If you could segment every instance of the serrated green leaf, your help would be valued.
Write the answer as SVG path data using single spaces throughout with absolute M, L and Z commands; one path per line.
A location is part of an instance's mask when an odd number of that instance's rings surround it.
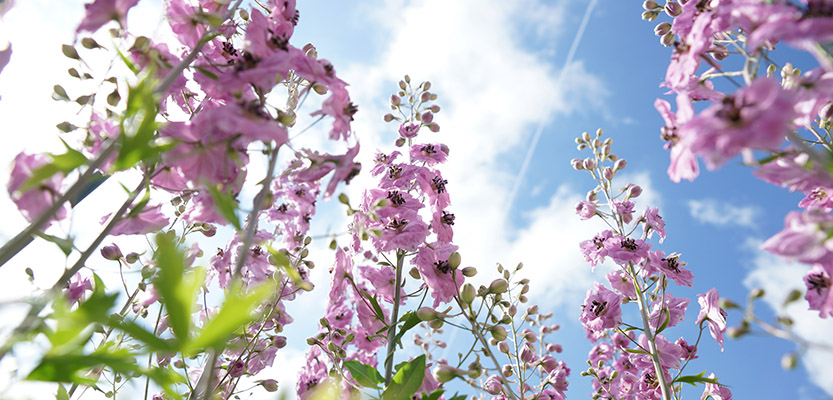
M 378 371 L 373 367 L 354 360 L 349 360 L 344 362 L 344 365 L 350 373 L 354 380 L 364 387 L 369 388 L 378 389 L 379 384 L 383 383 L 384 379 Z
M 705 371 L 697 375 L 681 376 L 674 380 L 672 383 L 687 383 L 695 386 L 699 383 L 705 383 L 718 384 L 717 378 L 708 378 L 704 377 Z
M 89 354 L 75 354 L 53 355 L 47 354 L 26 378 L 26 380 L 56 382 L 76 383 L 90 385 L 96 383 L 97 379 L 88 377 L 86 372 L 102 367 L 106 367 L 114 372 L 123 374 L 132 373 L 141 369 L 136 362 L 136 355 L 123 348 L 115 349 L 111 343 Z
M 421 385 L 425 372 L 425 355 L 421 355 L 412 360 L 403 364 L 392 378 L 390 383 L 383 393 L 382 400 L 397 400 L 410 399 L 416 392 Z
M 40 232 L 36 234 L 41 238 L 57 245 L 61 250 L 67 256 L 72 252 L 73 248 L 73 240 L 71 237 L 65 238 L 61 238 Z
M 191 326 L 191 316 L 199 289 L 203 282 L 205 273 L 203 269 L 196 268 L 186 273 L 185 268 L 185 255 L 176 245 L 173 239 L 161 233 L 156 236 L 157 248 L 155 258 L 159 271 L 154 280 L 154 286 L 160 293 L 161 301 L 168 313 L 168 321 L 175 336 L 179 341 L 184 342 L 188 340 Z
M 239 231 L 241 229 L 241 225 L 239 217 L 236 213 L 238 205 L 231 191 L 221 191 L 216 185 L 208 185 L 209 192 L 214 202 L 215 209 L 230 223 Z
M 231 286 L 227 292 L 222 306 L 216 315 L 208 321 L 199 336 L 184 349 L 183 353 L 192 353 L 199 349 L 218 348 L 223 346 L 230 337 L 255 318 L 252 314 L 256 307 L 272 294 L 272 284 L 264 283 L 252 289 L 245 290 L 238 284 Z

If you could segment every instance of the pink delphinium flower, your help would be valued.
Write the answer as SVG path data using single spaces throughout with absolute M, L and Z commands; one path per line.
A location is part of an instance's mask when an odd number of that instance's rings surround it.
M 594 288 L 589 290 L 580 315 L 580 319 L 587 335 L 588 339 L 595 341 L 603 336 L 605 330 L 616 327 L 621 321 L 621 301 L 624 298 L 595 281 Z
M 435 212 L 432 221 L 432 229 L 437 235 L 439 241 L 445 243 L 451 243 L 453 236 L 453 231 L 452 227 L 454 224 L 456 219 L 455 215 L 444 210 L 439 212 Z
M 399 129 L 399 133 L 402 138 L 410 139 L 416 137 L 419 131 L 419 125 L 412 123 L 402 124 Z
M 806 273 L 803 279 L 807 288 L 805 298 L 809 304 L 809 309 L 819 311 L 820 317 L 825 318 L 829 316 L 833 316 L 833 290 L 831 290 L 832 282 L 830 268 L 819 265 L 815 265 Z
M 647 207 L 640 218 L 644 224 L 643 226 L 647 233 L 646 238 L 651 238 L 654 232 L 658 233 L 659 237 L 659 243 L 662 243 L 666 237 L 665 227 L 665 223 L 659 214 L 658 207 Z
M 731 392 L 727 387 L 716 384 L 710 383 L 705 383 L 705 388 L 700 400 L 704 400 L 710 398 L 713 400 L 732 400 L 732 396 Z M 715 378 L 715 374 L 711 373 L 708 378 L 713 379 Z
M 103 25 L 112 20 L 116 20 L 120 24 L 122 28 L 126 28 L 127 12 L 140 1 L 138 0 L 96 0 L 91 3 L 85 5 L 85 16 L 76 30 L 77 33 L 84 32 L 95 32 Z
M 458 292 L 464 281 L 464 277 L 459 269 L 455 270 L 451 269 L 448 259 L 453 252 L 457 250 L 457 246 L 449 244 L 435 243 L 430 246 L 422 246 L 419 250 L 418 254 L 411 260 L 412 264 L 416 265 L 422 279 L 431 290 L 431 294 L 434 299 L 434 307 L 436 308 L 441 304 L 450 301 Z
M 832 245 L 827 234 L 833 229 L 833 214 L 816 209 L 803 212 L 795 211 L 789 212 L 785 218 L 785 226 L 783 230 L 770 238 L 762 244 L 761 248 L 775 254 L 787 257 L 791 257 L 806 263 L 828 263 L 833 262 L 833 253 L 830 249 Z
M 424 162 L 428 165 L 433 165 L 446 162 L 448 154 L 448 147 L 442 144 L 418 144 L 412 146 L 409 154 L 412 162 Z
M 560 361 L 556 367 L 549 373 L 546 379 L 554 390 L 562 397 L 559 398 L 563 399 L 565 395 L 564 392 L 568 390 L 568 383 L 567 378 L 571 371 L 563 361 Z
M 592 203 L 585 201 L 579 201 L 576 205 L 576 213 L 584 220 L 592 218 L 596 213 L 596 206 Z
M 680 367 L 680 363 L 682 351 L 677 344 L 668 341 L 663 335 L 659 334 L 654 337 L 660 365 L 665 369 L 675 369 Z M 653 365 L 652 356 L 649 354 L 634 353 L 629 355 L 635 366 L 640 369 L 647 369 L 654 370 Z M 638 342 L 643 349 L 650 349 L 647 337 L 643 334 L 639 336 Z
M 593 365 L 597 365 L 600 361 L 605 362 L 612 360 L 614 354 L 614 350 L 612 346 L 606 342 L 600 342 L 591 349 L 589 353 L 588 358 Z
M 48 157 L 41 154 L 28 154 L 21 152 L 15 157 L 10 177 L 7 186 L 8 192 L 12 200 L 21 212 L 26 220 L 31 222 L 37 218 L 53 204 L 60 196 L 60 190 L 63 179 L 62 174 L 55 174 L 24 191 L 20 190 L 27 181 L 33 176 L 34 172 L 50 162 Z M 69 205 L 65 205 L 58 209 L 54 216 L 54 220 L 64 219 L 67 215 Z
M 612 208 L 614 212 L 622 217 L 625 223 L 630 223 L 632 220 L 632 216 L 634 212 L 634 205 L 633 201 L 627 200 L 623 200 L 619 201 L 615 200 L 614 199 Z
M 694 111 L 689 98 L 681 93 L 677 97 L 678 112 L 674 113 L 670 111 L 670 105 L 666 100 L 656 99 L 654 105 L 665 121 L 665 126 L 661 129 L 662 137 L 666 142 L 665 148 L 670 150 L 670 163 L 667 172 L 671 181 L 678 182 L 682 179 L 693 180 L 699 175 L 699 164 L 691 150 L 691 138 L 680 133 L 678 127 L 683 125 L 693 117 Z
M 632 298 L 636 298 L 636 293 L 633 281 L 628 273 L 620 268 L 612 271 L 605 276 L 613 289 L 626 296 Z
M 727 313 L 719 307 L 719 296 L 717 290 L 713 288 L 704 294 L 698 294 L 698 301 L 701 307 L 696 323 L 699 324 L 705 321 L 708 323 L 710 334 L 718 343 L 723 351 L 723 334 L 726 330 L 726 319 Z
M 691 149 L 694 154 L 702 157 L 710 169 L 719 168 L 729 159 L 746 149 L 763 150 L 778 150 L 784 141 L 784 136 L 793 129 L 793 120 L 796 116 L 793 110 L 793 94 L 784 90 L 773 78 L 757 80 L 733 94 L 725 97 L 694 117 L 679 129 L 680 135 L 691 136 Z
M 115 236 L 122 235 L 145 234 L 158 231 L 167 226 L 170 220 L 161 211 L 162 204 L 151 207 L 145 207 L 142 211 L 137 214 L 132 216 L 128 215 L 116 223 L 110 234 Z M 111 214 L 108 214 L 101 219 L 102 224 L 107 222 Z
M 392 268 L 384 266 L 377 268 L 366 266 L 360 266 L 358 268 L 362 276 L 375 287 L 375 293 L 378 293 L 380 297 L 389 303 L 394 303 L 394 289 L 396 285 L 395 272 Z M 400 288 L 400 298 L 404 304 L 405 292 L 403 288 Z
M 607 246 L 605 245 L 613 236 L 613 232 L 610 230 L 606 230 L 596 235 L 593 239 L 591 239 L 580 242 L 580 248 L 584 256 L 585 260 L 589 262 L 591 266 L 592 271 L 596 265 L 604 262 L 605 258 L 608 254 Z
M 655 330 L 667 322 L 667 327 L 672 327 L 683 321 L 685 317 L 685 313 L 687 308 L 691 301 L 686 298 L 679 298 L 675 297 L 667 291 L 662 297 L 664 304 L 659 301 L 654 302 L 649 319 L 651 325 Z
M 81 299 L 87 291 L 92 291 L 93 289 L 91 281 L 89 277 L 82 277 L 80 273 L 77 273 L 71 277 L 66 287 L 64 293 L 70 305 L 73 305 Z
M 501 381 L 499 375 L 492 375 L 488 377 L 483 386 L 483 390 L 490 394 L 494 395 L 498 395 L 503 390 Z
M 676 284 L 682 286 L 692 287 L 694 275 L 691 271 L 682 267 L 687 264 L 679 260 L 680 255 L 672 253 L 671 255 L 666 256 L 664 252 L 657 250 L 649 252 L 649 255 L 644 265 L 645 271 L 650 274 L 657 273 L 662 273 L 670 279 Z
M 611 257 L 618 265 L 625 265 L 629 263 L 638 264 L 642 259 L 646 258 L 651 247 L 649 243 L 644 242 L 643 240 L 623 237 L 615 234 L 611 239 L 605 241 L 604 245 L 607 250 L 607 256 Z

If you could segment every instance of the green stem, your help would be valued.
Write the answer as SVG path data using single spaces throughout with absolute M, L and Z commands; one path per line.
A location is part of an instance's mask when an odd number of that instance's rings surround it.
M 390 326 L 387 338 L 388 343 L 385 362 L 385 382 L 386 386 L 390 384 L 392 376 L 393 363 L 395 348 L 395 344 L 396 326 L 398 318 L 402 280 L 402 272 L 404 260 L 404 252 L 397 252 L 396 274 L 396 283 L 394 289 L 394 300 Z

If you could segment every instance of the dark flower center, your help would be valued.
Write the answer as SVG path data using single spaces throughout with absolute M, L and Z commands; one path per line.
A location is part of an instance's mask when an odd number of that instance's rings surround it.
M 448 182 L 449 181 L 443 179 L 439 176 L 435 176 L 432 180 L 432 187 L 438 194 L 441 193 L 445 192 L 445 186 Z
M 393 205 L 395 207 L 403 205 L 405 203 L 405 199 L 399 191 L 393 190 L 395 191 L 389 191 L 387 195 L 387 199 L 389 199 Z
M 421 152 L 426 156 L 429 156 L 433 154 L 438 153 L 437 152 L 434 146 L 429 144 L 430 145 L 426 145 L 421 148 Z
M 604 245 L 605 239 L 602 237 L 601 237 L 598 236 L 593 239 L 593 243 L 596 247 L 597 249 L 601 249 Z
M 823 291 L 831 286 L 831 279 L 825 276 L 821 273 L 816 273 L 814 274 L 810 274 L 807 278 L 808 290 L 814 290 L 820 295 Z
M 401 176 L 402 168 L 397 166 L 390 166 L 388 170 L 388 178 L 392 180 L 398 179 Z
M 444 274 L 445 274 L 449 273 L 451 268 L 449 262 L 445 260 L 441 260 L 443 261 L 438 261 L 434 263 L 435 268 L 438 270 Z
M 358 108 L 353 102 L 349 102 L 344 108 L 343 111 L 345 115 L 349 116 L 351 121 L 355 120 L 353 119 L 354 115 L 358 112 Z
M 637 244 L 636 244 L 634 239 L 631 238 L 627 238 L 623 240 L 621 244 L 621 248 L 631 251 L 633 251 L 637 250 Z
M 607 303 L 606 301 L 600 302 L 594 299 L 591 303 L 590 307 L 590 311 L 598 317 L 599 316 L 603 315 L 606 311 Z
M 679 264 L 676 257 L 672 258 L 663 258 L 662 261 L 666 263 L 666 268 L 676 273 L 680 273 Z
M 400 231 L 408 224 L 407 220 L 394 218 L 388 223 L 387 227 L 390 229 Z
M 286 203 L 282 203 L 277 209 L 280 213 L 286 213 L 288 210 L 288 206 Z
M 451 213 L 445 212 L 447 211 L 442 211 L 442 215 L 441 220 L 444 224 L 450 225 L 454 225 L 455 215 Z

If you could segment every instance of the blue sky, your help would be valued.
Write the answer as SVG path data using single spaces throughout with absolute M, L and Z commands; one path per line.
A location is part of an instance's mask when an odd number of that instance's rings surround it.
M 457 219 L 455 234 L 466 264 L 479 267 L 483 276 L 492 273 L 495 261 L 511 266 L 522 260 L 532 283 L 532 302 L 554 312 L 563 329 L 554 337 L 565 347 L 563 358 L 573 370 L 568 395 L 579 398 L 590 392 L 590 380 L 579 376 L 590 347 L 578 323 L 579 306 L 593 279 L 604 280 L 603 272 L 591 273 L 578 252 L 578 240 L 591 237 L 601 226 L 578 220 L 571 208 L 594 185 L 587 175 L 571 170 L 569 160 L 580 155 L 572 139 L 582 132 L 602 128 L 614 141 L 614 152 L 630 161 L 620 184 L 632 179 L 644 186 L 643 204 L 659 205 L 670 236 L 659 249 L 679 252 L 695 274 L 695 287 L 673 293 L 693 299 L 685 323 L 669 334 L 695 339 L 696 295 L 716 286 L 721 295 L 742 302 L 750 286 L 763 286 L 776 295 L 800 284 L 804 266 L 793 266 L 760 252 L 755 245 L 781 229 L 785 212 L 795 209 L 799 196 L 757 180 L 735 160 L 717 172 L 705 172 L 694 182 L 672 183 L 665 174 L 669 158 L 658 135 L 662 121 L 653 107 L 670 53 L 653 34 L 653 24 L 640 19 L 640 3 L 605 0 L 597 2 L 572 63 L 563 69 L 568 51 L 589 2 L 582 1 L 494 0 L 354 1 L 299 1 L 301 20 L 293 40 L 296 47 L 312 41 L 348 83 L 360 110 L 354 127 L 362 143 L 362 157 L 368 162 L 379 145 L 389 149 L 395 131 L 381 121 L 387 98 L 401 76 L 407 73 L 417 80 L 431 80 L 444 110 L 436 117 L 443 130 L 429 139 L 448 142 L 452 151 L 446 173 Z M 72 41 L 71 31 L 81 14 L 81 2 L 61 2 L 65 10 L 46 13 L 46 0 L 17 5 L 7 16 L 0 33 L 16 47 L 12 62 L 0 77 L 0 116 L 13 145 L 0 150 L 4 168 L 21 147 L 44 150 L 44 142 L 54 146 L 54 126 L 68 110 L 57 108 L 49 98 L 52 84 L 65 79 L 58 43 Z M 732 388 L 736 398 L 782 398 L 825 399 L 833 395 L 833 355 L 820 353 L 808 354 L 809 368 L 786 372 L 780 368 L 780 357 L 795 348 L 790 343 L 766 337 L 750 337 L 727 341 L 724 353 L 709 337 L 700 344 L 700 359 L 691 363 L 690 372 L 713 371 Z M 316 297 L 292 305 L 313 318 L 298 317 L 287 332 L 298 335 L 279 355 L 282 366 L 273 372 L 291 381 L 286 371 L 302 362 L 303 338 L 313 334 L 323 303 Z M 806 337 L 821 341 L 832 328 L 810 313 L 799 313 L 807 305 L 802 300 L 792 311 L 800 314 L 795 329 Z M 130 25 L 156 34 L 158 3 L 143 1 L 131 16 Z M 337 232 L 343 224 L 342 210 L 333 204 L 320 211 L 312 233 Z M 512 205 L 508 210 L 509 198 L 535 130 L 543 120 L 545 127 Z M 22 223 L 5 194 L 0 205 L 9 224 L 0 231 L 8 238 Z M 356 200 L 370 179 L 363 177 L 342 189 Z M 3 281 L 21 280 L 21 263 L 0 270 Z M 317 265 L 326 267 L 332 258 L 323 240 L 315 257 Z M 317 268 L 313 276 L 321 286 L 327 282 L 326 268 Z M 42 103 L 47 111 L 39 122 L 28 121 Z M 727 213 L 740 216 L 742 224 L 725 223 Z M 738 323 L 739 314 L 731 313 L 729 323 Z M 769 317 L 771 311 L 759 306 L 760 312 Z M 686 396 L 698 398 L 700 389 Z M 303 138 L 315 142 L 315 134 Z

